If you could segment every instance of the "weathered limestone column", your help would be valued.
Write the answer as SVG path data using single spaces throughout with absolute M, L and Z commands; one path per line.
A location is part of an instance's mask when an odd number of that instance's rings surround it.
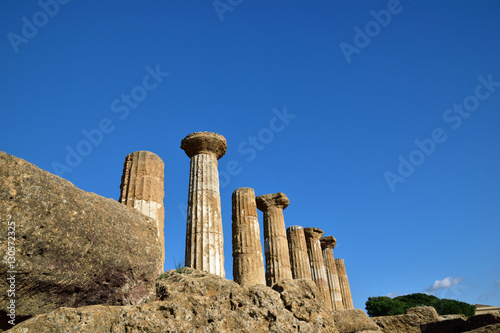
M 210 132 L 197 132 L 189 135 L 182 140 L 181 147 L 191 159 L 187 216 L 186 241 L 185 266 L 204 271 L 224 277 L 225 275 L 224 266 L 223 239 L 219 185 L 218 160 L 225 154 L 227 147 L 225 138 L 218 134 Z
M 142 213 L 152 218 L 156 221 L 158 232 L 158 236 L 162 245 L 162 262 L 164 263 L 165 259 L 164 220 L 164 207 L 163 203 L 164 195 L 164 163 L 158 155 L 148 151 L 136 151 L 126 156 L 122 176 L 120 188 L 120 197 L 118 201 L 123 204 L 128 206 L 133 207 Z
M 343 305 L 345 309 L 354 309 L 350 288 L 348 280 L 345 266 L 344 261 L 344 259 L 335 259 L 336 266 L 339 278 L 341 292 Z
M 325 304 L 328 308 L 333 309 L 330 296 L 330 293 L 323 256 L 321 248 L 320 239 L 324 234 L 322 230 L 318 228 L 305 228 L 304 230 L 308 252 L 310 263 L 312 279 L 317 285 L 321 292 L 324 298 Z
M 287 230 L 287 235 L 292 275 L 294 279 L 303 279 L 312 280 L 311 271 L 307 248 L 305 237 L 304 230 L 301 226 L 290 226 Z
M 256 199 L 257 208 L 264 213 L 264 236 L 265 246 L 266 268 L 266 282 L 269 287 L 283 279 L 292 279 L 288 246 L 283 211 L 289 204 L 289 200 L 283 192 L 258 196 Z
M 260 231 L 254 190 L 251 188 L 237 188 L 232 195 L 232 235 L 233 257 L 233 280 L 242 286 L 247 287 L 266 283 L 263 260 L 262 248 L 260 240 Z
M 332 304 L 334 310 L 345 310 L 342 302 L 342 296 L 340 288 L 340 284 L 336 266 L 333 253 L 333 250 L 336 244 L 336 239 L 332 236 L 325 236 L 320 239 L 326 270 L 328 282 L 330 290 L 330 295 Z

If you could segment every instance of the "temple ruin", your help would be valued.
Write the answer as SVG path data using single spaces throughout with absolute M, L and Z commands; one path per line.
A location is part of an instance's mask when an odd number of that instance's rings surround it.
M 289 204 L 289 200 L 283 192 L 258 196 L 256 199 L 257 208 L 264 213 L 264 237 L 266 264 L 266 284 L 270 286 L 283 279 L 292 279 L 289 252 L 283 213 L 283 211 Z
M 311 270 L 305 237 L 304 230 L 301 226 L 290 226 L 287 230 L 287 236 L 289 248 L 289 252 L 291 267 L 292 275 L 294 279 L 303 279 L 312 280 Z
M 254 189 L 247 187 L 235 189 L 232 195 L 232 226 L 233 280 L 244 287 L 251 287 L 259 284 L 271 286 L 284 279 L 302 279 L 314 281 L 318 287 L 326 306 L 333 310 L 353 309 L 352 298 L 343 259 L 335 259 L 333 253 L 336 241 L 333 236 L 323 237 L 323 230 L 316 228 L 305 228 L 295 225 L 286 229 L 283 212 L 290 202 L 287 196 L 281 192 L 255 197 Z M 181 147 L 190 159 L 190 168 L 186 231 L 185 266 L 225 277 L 220 193 L 219 185 L 218 160 L 226 153 L 227 147 L 225 138 L 217 133 L 207 132 L 198 132 L 187 135 L 181 142 Z M 164 163 L 156 154 L 146 151 L 138 151 L 127 155 L 124 164 L 119 202 L 136 209 L 155 220 L 162 246 L 162 263 L 165 259 L 163 190 L 164 181 Z M 261 237 L 257 209 L 263 211 L 265 265 L 260 237 Z
M 127 155 L 125 159 L 121 181 L 119 202 L 127 206 L 132 207 L 155 220 L 158 231 L 158 236 L 162 245 L 162 264 L 165 260 L 164 215 L 164 207 L 163 203 L 164 195 L 164 163 L 158 155 L 148 151 L 137 151 Z
M 320 239 L 327 276 L 330 291 L 331 303 L 332 301 L 333 310 L 343 310 L 344 308 L 342 301 L 342 296 L 340 288 L 340 284 L 336 266 L 333 253 L 333 250 L 336 244 L 336 239 L 332 236 L 325 236 Z
M 185 137 L 181 142 L 181 148 L 191 160 L 190 165 L 189 190 L 188 199 L 186 237 L 185 264 L 189 267 L 225 277 L 224 265 L 223 238 L 219 185 L 218 161 L 226 152 L 227 146 L 225 138 L 218 134 L 210 132 L 196 132 Z
M 339 278 L 341 292 L 344 309 L 354 309 L 351 293 L 344 262 L 344 259 L 335 259 L 335 262 Z
M 320 240 L 324 233 L 321 229 L 309 227 L 304 229 L 311 270 L 312 279 L 316 284 L 320 290 L 323 296 L 326 306 L 333 310 L 330 295 L 330 289 L 328 283 L 323 255 L 321 247 Z
M 232 237 L 233 259 L 233 280 L 243 286 L 248 287 L 259 284 L 266 284 L 263 260 L 262 248 L 260 238 L 260 230 L 257 212 L 255 194 L 253 188 L 237 188 L 232 195 Z

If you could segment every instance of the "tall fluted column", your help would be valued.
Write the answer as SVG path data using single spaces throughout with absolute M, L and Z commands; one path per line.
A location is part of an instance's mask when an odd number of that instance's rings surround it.
M 257 208 L 264 212 L 264 236 L 265 246 L 266 268 L 266 282 L 269 287 L 283 279 L 292 279 L 288 246 L 283 211 L 289 204 L 289 200 L 284 193 L 277 193 L 258 196 L 256 199 Z
M 223 239 L 219 185 L 218 160 L 225 154 L 227 147 L 225 138 L 218 134 L 210 132 L 197 132 L 189 135 L 182 140 L 181 147 L 191 159 L 187 216 L 185 264 L 190 267 L 224 277 L 225 275 L 224 266 Z
M 342 297 L 342 301 L 345 309 L 352 309 L 354 308 L 353 304 L 352 297 L 348 280 L 345 266 L 344 261 L 344 259 L 335 259 L 336 266 L 339 278 L 340 286 Z
M 320 239 L 326 270 L 330 293 L 331 300 L 334 310 L 345 310 L 342 302 L 342 296 L 340 288 L 340 284 L 333 253 L 333 250 L 336 244 L 336 239 L 332 236 L 325 236 Z
M 242 286 L 248 287 L 260 284 L 266 285 L 263 259 L 262 248 L 260 240 L 260 231 L 257 213 L 255 194 L 253 188 L 237 188 L 232 195 L 232 235 L 233 257 L 233 280 Z
M 121 181 L 119 202 L 128 206 L 133 207 L 142 213 L 154 219 L 158 230 L 158 236 L 162 246 L 162 263 L 165 259 L 164 228 L 164 207 L 163 203 L 164 195 L 164 163 L 158 155 L 148 151 L 136 151 L 126 156 Z
M 289 248 L 289 252 L 291 267 L 292 275 L 294 279 L 305 279 L 312 280 L 311 271 L 307 248 L 305 237 L 304 230 L 301 226 L 290 226 L 287 230 L 287 236 Z
M 308 252 L 310 263 L 312 279 L 315 282 L 323 296 L 325 304 L 328 308 L 333 309 L 331 301 L 330 294 L 326 272 L 320 241 L 321 236 L 324 234 L 322 230 L 318 228 L 305 228 L 304 230 Z

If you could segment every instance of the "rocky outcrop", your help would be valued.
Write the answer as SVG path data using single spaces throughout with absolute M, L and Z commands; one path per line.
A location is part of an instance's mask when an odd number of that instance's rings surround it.
M 377 332 L 381 333 L 382 332 L 378 325 L 374 321 L 367 317 L 366 313 L 360 309 L 351 309 L 347 310 L 335 311 L 333 314 L 335 324 L 340 333 L 351 333 L 360 332 L 366 333 Z
M 500 326 L 500 315 L 496 314 L 483 314 L 465 318 L 458 318 L 431 323 L 421 326 L 421 333 L 451 333 L 468 332 L 472 331 L 477 332 L 487 332 L 492 329 Z M 492 332 L 500 332 L 499 330 Z
M 500 332 L 500 324 L 491 324 L 493 325 L 489 325 L 482 327 L 469 331 L 467 332 L 470 333 L 496 333 Z
M 417 307 L 406 310 L 405 314 L 392 316 L 376 317 L 372 318 L 377 325 L 381 327 L 384 333 L 399 333 L 403 332 L 408 333 L 421 333 L 421 325 L 439 321 L 439 317 L 435 309 L 429 306 L 424 306 L 422 307 Z
M 30 319 L 14 327 L 8 332 L 90 332 L 94 333 L 109 332 L 247 332 L 255 333 L 264 332 L 337 332 L 332 314 L 318 302 L 319 292 L 313 281 L 285 280 L 271 288 L 261 285 L 246 288 L 216 275 L 187 268 L 180 270 L 172 270 L 162 275 L 156 284 L 156 301 L 141 305 L 116 307 L 97 305 L 78 308 L 62 308 Z
M 15 227 L 15 257 L 16 261 L 11 268 L 4 259 L 0 264 L 0 290 L 7 290 L 7 271 L 15 271 L 16 324 L 23 319 L 62 307 L 77 307 L 94 304 L 118 305 L 139 304 L 154 295 L 155 280 L 162 265 L 162 250 L 155 221 L 133 209 L 117 202 L 79 189 L 69 182 L 16 157 L 0 151 L 0 220 L 2 224 L 0 231 L 0 250 L 3 255 L 7 253 L 8 225 Z M 7 305 L 10 300 L 5 291 L 0 294 L 0 323 L 5 323 Z M 71 309 L 59 309 L 59 313 L 74 311 Z
M 429 306 L 425 306 L 408 309 L 405 313 L 401 315 L 381 317 L 374 317 L 372 318 L 382 329 L 384 333 L 442 333 L 453 333 L 470 332 L 479 333 L 500 332 L 500 315 L 496 314 L 486 314 L 478 315 L 467 318 L 463 316 L 456 315 L 444 317 L 439 316 L 434 308 Z

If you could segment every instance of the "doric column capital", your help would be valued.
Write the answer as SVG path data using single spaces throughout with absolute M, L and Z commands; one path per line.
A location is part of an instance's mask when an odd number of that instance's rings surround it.
M 192 158 L 194 156 L 202 153 L 215 155 L 218 160 L 226 153 L 227 145 L 225 138 L 221 135 L 216 133 L 210 132 L 195 132 L 185 137 L 181 142 L 180 148 L 184 150 L 188 157 Z
M 326 248 L 333 250 L 335 247 L 336 243 L 336 239 L 332 236 L 325 236 L 320 238 L 321 245 L 322 249 L 328 249 Z
M 304 228 L 305 237 L 308 238 L 313 238 L 314 240 L 318 240 L 322 237 L 324 233 L 321 229 L 313 227 L 307 227 L 309 228 Z
M 277 207 L 281 209 L 285 209 L 289 204 L 290 202 L 288 198 L 284 193 L 280 192 L 276 193 L 263 195 L 258 196 L 256 199 L 257 208 L 263 212 L 267 211 L 270 207 Z
M 185 258 L 186 266 L 201 270 L 224 277 L 225 276 L 224 265 L 223 240 L 219 183 L 219 177 L 217 167 L 217 160 L 225 154 L 227 146 L 224 137 L 218 134 L 209 132 L 197 132 L 189 135 L 181 141 L 181 147 L 191 159 L 190 168 L 186 231 L 186 253 Z

